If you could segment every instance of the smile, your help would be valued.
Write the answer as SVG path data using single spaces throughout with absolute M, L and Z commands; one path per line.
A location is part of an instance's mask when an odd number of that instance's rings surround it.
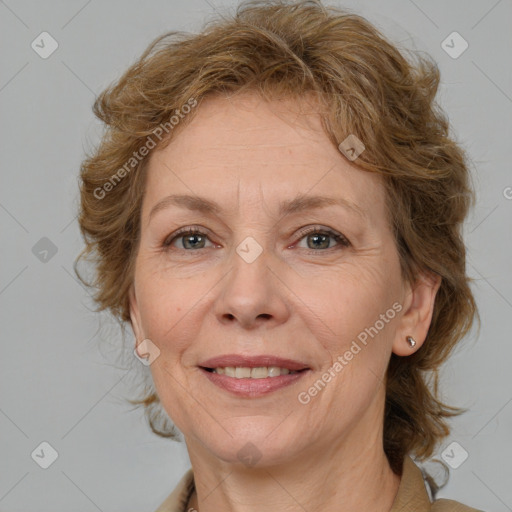
M 239 379 L 244 378 L 260 379 L 270 377 L 277 377 L 281 375 L 285 375 L 299 373 L 296 371 L 291 371 L 287 368 L 283 368 L 275 366 L 271 366 L 269 367 L 219 367 L 211 369 L 207 368 L 205 369 L 220 374 Z
M 291 385 L 302 378 L 311 371 L 308 369 L 292 371 L 285 368 L 275 367 L 256 367 L 252 368 L 244 367 L 226 367 L 208 368 L 200 367 L 201 372 L 212 384 L 221 389 L 239 397 L 252 398 L 260 397 L 279 390 Z

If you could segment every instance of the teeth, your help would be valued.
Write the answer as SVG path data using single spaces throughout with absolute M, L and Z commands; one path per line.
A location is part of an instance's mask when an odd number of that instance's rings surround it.
M 282 370 L 278 367 L 268 367 L 268 376 L 271 377 L 279 376 L 280 374 L 280 370 Z
M 297 371 L 290 371 L 289 369 L 274 366 L 270 367 L 257 367 L 253 368 L 243 367 L 219 367 L 212 370 L 216 373 L 225 375 L 229 377 L 239 378 L 252 378 L 257 379 L 297 373 Z
M 251 374 L 251 368 L 237 367 L 235 369 L 235 377 L 238 378 L 250 378 Z
M 256 379 L 261 378 L 265 378 L 269 376 L 268 369 L 265 367 L 259 367 L 255 368 L 252 368 L 250 374 L 251 377 Z

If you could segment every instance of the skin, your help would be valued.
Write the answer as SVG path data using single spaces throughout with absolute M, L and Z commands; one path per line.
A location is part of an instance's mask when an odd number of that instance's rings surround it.
M 360 170 L 326 138 L 313 99 L 264 102 L 257 94 L 247 93 L 233 98 L 210 96 L 198 108 L 197 116 L 180 130 L 168 146 L 151 153 L 141 214 L 141 235 L 130 299 L 131 323 L 137 342 L 149 338 L 161 352 L 150 367 L 162 406 L 185 437 L 197 490 L 189 505 L 201 511 L 260 511 L 263 503 L 266 509 L 346 512 L 355 510 L 390 511 L 401 479 L 392 472 L 383 449 L 384 378 L 391 353 L 406 357 L 420 348 L 427 334 L 440 277 L 424 276 L 412 286 L 401 279 L 398 254 L 385 210 L 385 189 L 379 175 Z M 312 370 L 296 383 L 259 398 L 239 398 L 211 384 L 197 366 L 208 358 L 229 353 L 254 355 L 269 354 L 304 361 Z M 376 322 L 396 301 L 403 307 L 308 404 L 301 404 L 296 397 L 315 383 L 351 345 L 359 333 Z M 301 193 L 345 198 L 366 213 L 364 218 L 338 205 L 278 216 L 278 204 Z M 171 205 L 149 217 L 152 207 L 169 194 L 191 194 L 218 202 L 225 210 L 215 216 Z M 248 264 L 235 250 L 250 235 L 264 250 L 254 262 Z M 255 466 L 244 465 L 236 454 L 250 441 L 261 457 Z M 203 234 L 196 238 L 181 234 L 166 250 L 162 245 L 179 227 L 197 226 Z M 314 237 L 328 228 L 339 232 L 351 243 L 348 247 L 329 237 L 323 242 Z M 315 233 L 302 235 L 303 227 L 319 227 Z M 412 349 L 405 339 L 409 334 L 418 342 Z

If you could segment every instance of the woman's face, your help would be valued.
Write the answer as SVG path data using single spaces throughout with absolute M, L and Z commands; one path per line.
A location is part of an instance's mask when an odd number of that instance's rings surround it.
M 229 462 L 249 461 L 272 464 L 333 448 L 348 440 L 354 448 L 380 442 L 385 392 L 384 379 L 391 352 L 408 355 L 405 337 L 410 334 L 421 343 L 431 320 L 429 314 L 410 313 L 415 304 L 432 302 L 432 295 L 424 294 L 413 302 L 410 288 L 401 280 L 399 259 L 385 209 L 385 190 L 380 176 L 356 169 L 327 138 L 312 107 L 307 114 L 298 112 L 299 104 L 294 100 L 266 103 L 257 96 L 248 94 L 232 99 L 212 97 L 203 102 L 191 124 L 180 131 L 170 145 L 151 154 L 141 216 L 141 235 L 133 285 L 130 295 L 132 325 L 138 342 L 148 339 L 156 357 L 150 366 L 156 389 L 164 409 L 185 436 L 189 451 Z M 292 366 L 288 363 L 269 360 L 237 362 L 229 359 L 207 363 L 211 359 L 228 355 L 279 358 L 295 361 L 304 372 L 273 377 L 281 370 L 235 370 L 235 375 L 210 372 L 203 367 Z M 176 233 L 193 227 L 198 233 Z

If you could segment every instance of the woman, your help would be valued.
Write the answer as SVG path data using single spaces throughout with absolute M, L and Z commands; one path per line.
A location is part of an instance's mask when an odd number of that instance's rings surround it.
M 467 332 L 478 313 L 466 273 L 461 226 L 473 199 L 465 154 L 448 135 L 448 123 L 434 100 L 439 81 L 437 66 L 423 57 L 411 63 L 364 18 L 313 2 L 255 2 L 242 4 L 233 18 L 216 20 L 197 35 L 169 34 L 157 39 L 119 81 L 99 96 L 93 110 L 108 128 L 98 149 L 82 165 L 80 225 L 87 244 L 82 256 L 96 255 L 97 304 L 133 327 L 136 354 L 150 370 L 154 388 L 137 402 L 144 405 L 152 431 L 167 438 L 177 434 L 167 416 L 184 436 L 192 467 L 158 511 L 280 510 L 367 511 L 470 511 L 474 509 L 447 499 L 431 502 L 420 470 L 412 460 L 428 460 L 450 431 L 445 419 L 461 412 L 438 400 L 436 371 Z M 429 384 L 426 371 L 434 371 L 434 388 Z

